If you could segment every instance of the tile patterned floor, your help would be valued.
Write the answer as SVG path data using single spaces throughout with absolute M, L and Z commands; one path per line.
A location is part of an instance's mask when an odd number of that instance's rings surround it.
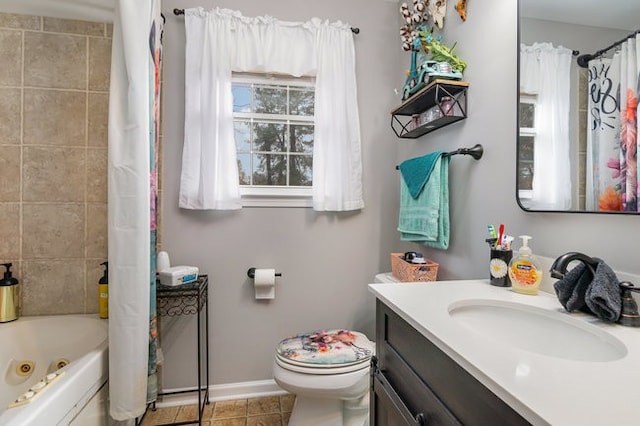
M 295 398 L 294 394 L 279 396 L 212 402 L 205 407 L 202 426 L 287 426 Z M 150 426 L 173 422 L 193 420 L 197 426 L 198 408 L 195 404 L 192 405 L 157 408 L 156 411 L 148 410 L 140 426 Z

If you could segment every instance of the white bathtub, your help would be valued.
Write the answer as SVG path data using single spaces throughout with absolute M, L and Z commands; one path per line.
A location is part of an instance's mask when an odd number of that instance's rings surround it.
M 99 319 L 97 315 L 60 315 L 24 317 L 12 322 L 0 324 L 0 425 L 65 425 L 70 423 L 90 400 L 104 385 L 108 378 L 108 321 Z M 52 372 L 59 372 L 58 378 L 39 392 L 31 402 L 12 408 L 7 408 L 10 404 Z M 59 368 L 59 362 L 70 362 L 66 366 Z

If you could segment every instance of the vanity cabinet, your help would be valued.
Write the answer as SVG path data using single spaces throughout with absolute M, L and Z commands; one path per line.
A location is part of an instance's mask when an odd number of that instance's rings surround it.
M 376 356 L 372 361 L 370 403 L 370 424 L 378 426 L 466 425 L 493 426 L 505 425 L 512 426 L 529 424 L 526 420 L 408 323 L 378 299 L 376 305 Z
M 469 84 L 468 82 L 460 81 L 436 79 L 406 100 L 391 112 L 391 127 L 399 138 L 417 138 L 425 134 L 463 119 L 467 118 L 467 103 L 466 94 Z

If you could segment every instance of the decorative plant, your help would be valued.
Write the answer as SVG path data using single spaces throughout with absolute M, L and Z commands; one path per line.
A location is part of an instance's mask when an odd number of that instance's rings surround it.
M 455 71 L 463 72 L 467 66 L 467 63 L 460 58 L 455 54 L 453 52 L 456 46 L 456 43 L 450 48 L 441 43 L 441 36 L 434 37 L 431 31 L 420 31 L 419 34 L 421 42 L 422 48 L 430 55 L 432 59 L 441 62 L 448 62 Z

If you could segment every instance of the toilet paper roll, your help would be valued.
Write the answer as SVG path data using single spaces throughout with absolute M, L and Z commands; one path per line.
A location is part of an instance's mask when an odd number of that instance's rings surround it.
M 160 251 L 157 255 L 156 265 L 157 273 L 161 272 L 166 269 L 170 268 L 170 262 L 168 253 L 165 251 Z
M 254 281 L 255 295 L 255 299 L 274 299 L 275 295 L 275 269 L 268 268 L 264 269 L 255 269 Z

